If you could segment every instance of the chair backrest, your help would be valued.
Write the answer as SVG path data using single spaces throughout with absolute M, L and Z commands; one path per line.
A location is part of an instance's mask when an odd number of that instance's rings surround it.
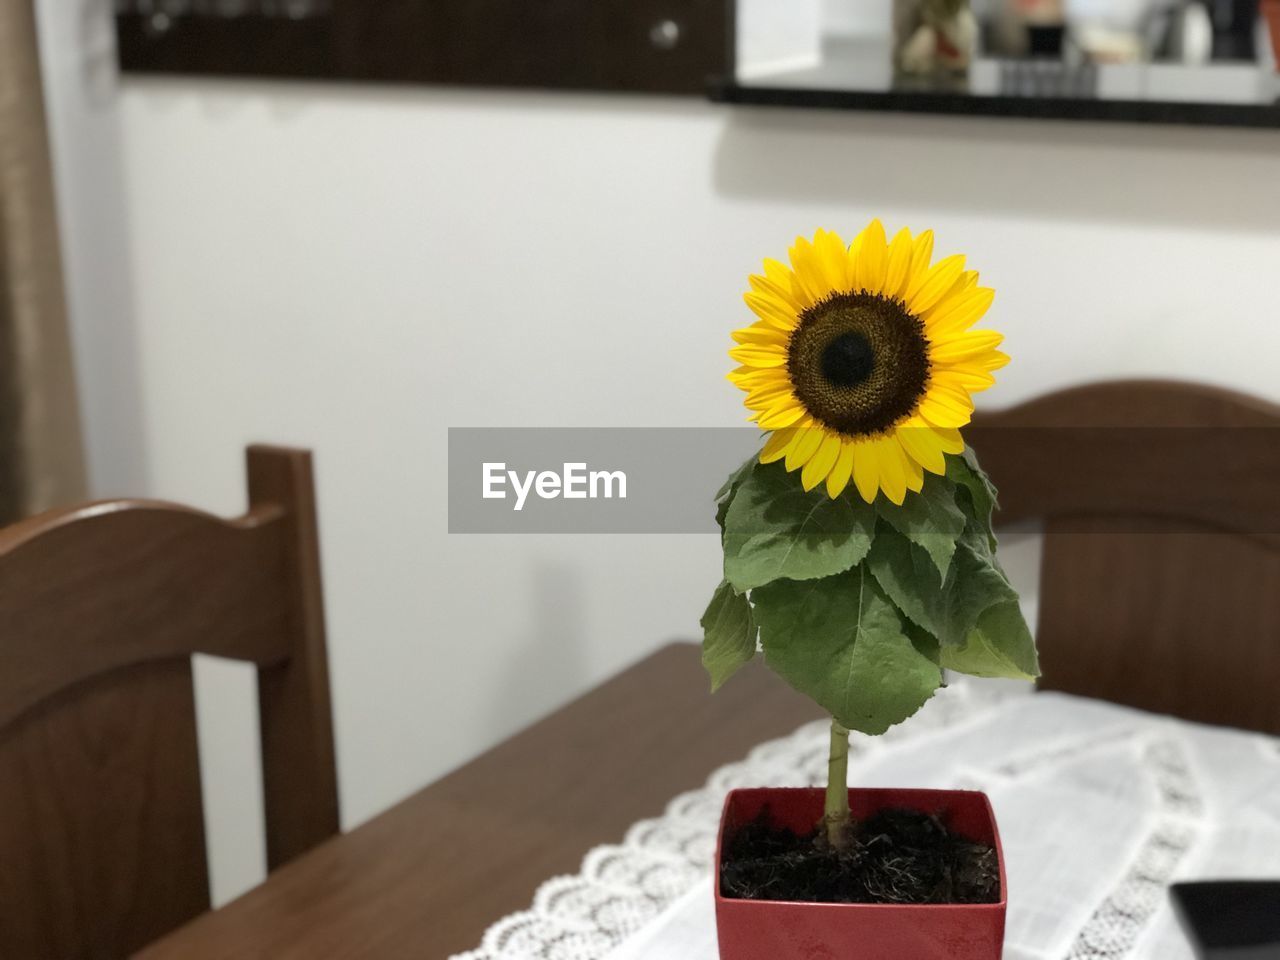
M 138 501 L 103 502 L 51 512 L 0 530 L 0 958 L 119 958 L 210 908 L 190 656 L 201 652 L 257 665 L 268 863 L 271 870 L 338 831 L 339 823 L 311 458 L 307 452 L 255 446 L 248 451 L 249 511 L 229 522 L 177 505 Z
M 977 416 L 967 436 L 1000 491 L 1000 524 L 1042 521 L 1045 534 L 1037 638 L 1042 652 L 1043 688 L 1083 694 L 1194 720 L 1280 734 L 1280 513 L 1280 406 L 1221 390 L 1172 382 L 1132 381 L 1091 385 L 1055 393 L 1008 410 Z

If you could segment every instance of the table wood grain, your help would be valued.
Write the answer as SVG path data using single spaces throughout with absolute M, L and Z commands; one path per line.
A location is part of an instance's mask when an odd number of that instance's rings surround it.
M 538 884 L 555 875 L 576 873 L 586 852 L 597 845 L 619 841 L 632 822 L 661 814 L 670 797 L 702 785 L 715 768 L 742 757 L 758 742 L 782 735 L 819 716 L 815 707 L 755 662 L 712 697 L 694 644 L 670 644 L 608 682 L 348 834 L 337 837 L 271 875 L 265 883 L 229 905 L 198 918 L 137 955 L 144 960 L 248 960 L 252 958 L 330 960 L 359 958 L 439 960 L 477 945 L 487 926 L 504 916 L 527 907 Z

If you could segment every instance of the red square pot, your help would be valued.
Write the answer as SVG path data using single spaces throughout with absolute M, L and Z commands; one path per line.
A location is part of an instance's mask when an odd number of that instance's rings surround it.
M 803 834 L 823 817 L 824 793 L 823 789 L 771 789 L 739 789 L 728 794 L 721 823 L 716 860 L 716 914 L 721 960 L 1001 960 L 1007 903 L 1005 864 L 992 808 L 985 794 L 967 791 L 858 789 L 849 791 L 852 816 L 861 819 L 885 808 L 909 809 L 939 816 L 948 829 L 968 839 L 994 846 L 999 862 L 1001 893 L 1000 903 L 972 905 L 866 905 L 737 900 L 722 897 L 719 881 L 721 856 L 727 841 L 741 826 L 756 819 L 767 806 L 772 823 Z

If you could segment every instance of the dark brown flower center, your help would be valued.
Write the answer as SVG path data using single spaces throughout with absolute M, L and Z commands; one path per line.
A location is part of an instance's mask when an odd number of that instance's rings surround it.
M 851 331 L 838 335 L 827 344 L 821 355 L 821 371 L 828 382 L 837 387 L 855 387 L 867 379 L 874 369 L 874 351 L 865 336 L 861 332 Z
M 913 412 L 928 387 L 930 368 L 923 323 L 895 299 L 866 293 L 837 293 L 803 311 L 789 342 L 787 369 L 797 396 L 811 415 L 826 426 L 848 436 L 864 436 L 882 433 Z

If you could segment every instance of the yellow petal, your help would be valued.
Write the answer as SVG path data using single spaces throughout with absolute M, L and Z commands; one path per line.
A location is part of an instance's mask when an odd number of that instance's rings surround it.
M 739 366 L 725 376 L 732 383 L 742 389 L 749 390 L 764 386 L 789 383 L 785 369 L 777 368 L 761 368 L 746 366 Z
M 777 385 L 770 384 L 762 387 L 752 389 L 743 400 L 744 406 L 757 411 L 764 412 L 784 406 L 800 406 L 794 397 L 790 389 L 789 384 Z
M 921 319 L 927 323 L 933 314 L 942 309 L 953 299 L 961 296 L 973 288 L 973 284 L 968 282 L 967 277 L 977 277 L 975 272 L 962 273 L 953 284 L 931 308 L 920 315 Z
M 780 349 L 757 345 L 738 346 L 729 351 L 729 356 L 740 363 L 750 367 L 761 368 L 772 368 L 781 367 L 786 364 L 787 358 L 786 352 Z
M 837 234 L 820 229 L 815 237 L 814 246 L 825 288 L 829 291 L 847 292 L 852 288 L 852 282 L 849 267 L 847 246 Z
M 931 393 L 925 396 L 919 403 L 917 412 L 931 425 L 936 427 L 955 428 L 963 427 L 971 421 L 972 412 L 962 408 L 958 408 L 935 396 Z
M 1006 365 L 1010 360 L 1009 356 L 997 350 L 993 350 L 988 353 L 979 357 L 974 358 L 974 362 L 980 364 L 982 368 L 988 371 L 994 371 L 1000 369 Z
M 916 463 L 933 473 L 939 475 L 945 474 L 946 464 L 943 450 L 937 434 L 919 417 L 911 417 L 897 428 L 896 435 L 903 448 Z
M 932 231 L 926 229 L 913 240 L 911 260 L 900 298 L 905 299 L 908 290 L 912 288 L 916 280 L 926 274 L 930 266 L 934 242 L 934 236 Z
M 908 491 L 918 493 L 922 490 L 924 479 L 923 472 L 923 468 L 909 456 L 904 456 L 903 461 L 906 471 L 906 486 Z
M 885 437 L 874 440 L 879 467 L 881 487 L 890 501 L 897 505 L 902 505 L 907 490 L 905 456 L 903 449 L 894 437 Z
M 789 293 L 790 302 L 794 302 L 801 310 L 808 308 L 813 302 L 803 290 L 793 270 L 779 261 L 767 258 L 764 262 L 767 278 L 786 289 Z
M 748 408 L 759 409 L 772 406 L 781 400 L 792 396 L 792 391 L 788 382 L 771 383 L 751 389 L 743 402 Z
M 934 377 L 929 384 L 927 395 L 960 411 L 966 412 L 971 414 L 974 408 L 974 404 L 969 392 L 964 388 L 941 379 Z
M 938 427 L 934 426 L 932 431 L 938 439 L 939 446 L 945 454 L 961 454 L 965 448 L 965 443 L 958 429 Z
M 839 456 L 841 447 L 841 438 L 835 434 L 828 434 L 822 441 L 818 450 L 805 465 L 801 474 L 801 482 L 804 489 L 808 492 L 825 480 Z
M 810 427 L 800 429 L 800 435 L 795 443 L 788 451 L 786 458 L 786 469 L 791 472 L 804 465 L 816 453 L 827 431 L 820 427 Z
M 855 445 L 852 475 L 856 487 L 863 500 L 868 503 L 873 503 L 879 490 L 880 476 L 876 449 L 873 441 L 861 441 Z
M 847 252 L 847 262 L 846 267 L 848 276 L 850 280 L 850 289 L 853 290 L 857 286 L 858 262 L 860 258 L 864 237 L 864 231 L 855 236 Z
M 774 431 L 765 443 L 760 454 L 760 463 L 771 463 L 783 458 L 790 446 L 797 439 L 798 431 L 791 429 Z
M 909 230 L 903 227 L 894 238 L 887 249 L 886 276 L 883 287 L 884 295 L 897 298 L 902 295 L 911 266 L 913 244 Z
M 790 270 L 775 260 L 765 260 L 765 275 L 752 275 L 749 280 L 753 290 L 772 297 L 796 313 L 800 312 L 807 306 L 794 296 L 792 285 L 793 276 Z
M 885 232 L 881 222 L 876 218 L 861 234 L 854 282 L 856 288 L 875 294 L 882 294 L 885 284 L 888 253 Z
M 997 332 L 984 330 L 957 335 L 937 343 L 930 343 L 929 356 L 932 363 L 943 364 L 962 362 L 970 358 L 990 353 L 1003 341 L 1003 336 Z
M 834 499 L 840 496 L 847 486 L 852 476 L 854 453 L 854 443 L 850 441 L 842 441 L 839 456 L 835 464 L 827 475 L 826 482 L 827 491 L 830 498 Z
M 793 309 L 771 294 L 749 292 L 744 295 L 744 301 L 762 322 L 780 331 L 789 332 L 798 325 L 798 315 Z
M 731 335 L 734 341 L 740 344 L 768 344 L 778 346 L 785 346 L 790 338 L 788 334 L 775 328 L 761 323 L 757 323 L 745 328 L 733 331 Z
M 960 277 L 964 270 L 965 258 L 961 255 L 954 255 L 941 261 L 926 272 L 915 277 L 908 291 L 906 300 L 909 310 L 919 317 L 942 298 Z
M 931 382 L 935 383 L 944 384 L 954 389 L 959 389 L 971 392 L 977 392 L 987 389 L 995 383 L 995 379 L 991 374 L 980 368 L 967 365 L 956 367 L 944 367 L 935 365 L 931 375 Z
M 830 293 L 830 288 L 826 284 L 820 264 L 818 255 L 810 241 L 803 237 L 798 237 L 789 252 L 793 270 L 798 285 L 810 304 L 822 299 Z
M 773 430 L 793 426 L 804 416 L 803 406 L 789 399 L 785 403 L 765 411 L 761 411 L 757 419 L 758 425 L 763 429 Z
M 950 295 L 941 301 L 922 318 L 925 323 L 927 336 L 934 342 L 965 331 L 982 318 L 993 302 L 995 291 L 990 288 L 977 288 L 955 295 Z

